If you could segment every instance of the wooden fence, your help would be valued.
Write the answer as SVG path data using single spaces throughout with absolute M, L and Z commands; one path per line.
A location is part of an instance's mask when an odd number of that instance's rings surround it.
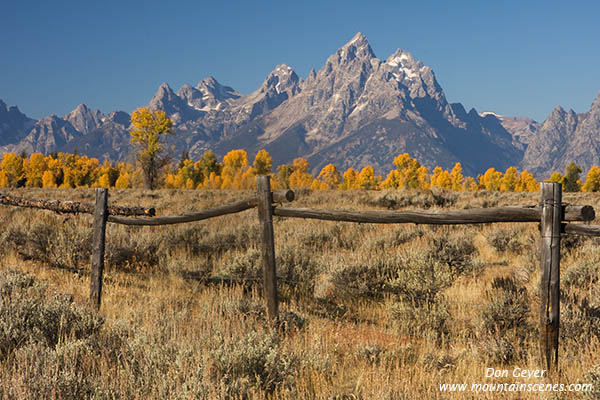
M 565 223 L 579 221 L 592 221 L 596 217 L 592 206 L 583 206 L 563 204 L 561 184 L 555 183 L 541 183 L 541 204 L 532 206 L 512 206 L 432 212 L 416 211 L 340 211 L 282 207 L 277 204 L 294 201 L 294 194 L 291 190 L 271 192 L 269 176 L 259 176 L 257 180 L 257 195 L 248 199 L 198 212 L 174 216 L 155 217 L 154 208 L 108 206 L 108 189 L 96 189 L 95 205 L 73 202 L 46 201 L 26 199 L 0 195 L 0 204 L 45 209 L 63 213 L 89 213 L 94 215 L 93 248 L 90 284 L 90 302 L 98 311 L 101 304 L 102 283 L 104 263 L 105 233 L 107 222 L 136 226 L 186 223 L 238 212 L 257 207 L 261 236 L 263 288 L 268 318 L 274 323 L 278 318 L 278 301 L 274 243 L 273 216 L 365 223 L 402 223 L 454 225 L 511 222 L 539 222 L 542 242 L 541 257 L 540 312 L 540 350 L 542 359 L 548 370 L 556 370 L 558 362 L 559 321 L 560 309 L 560 238 L 563 233 L 600 236 L 600 226 Z

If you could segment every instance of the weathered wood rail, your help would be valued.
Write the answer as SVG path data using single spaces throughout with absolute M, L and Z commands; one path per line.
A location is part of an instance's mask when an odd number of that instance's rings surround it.
M 72 201 L 44 200 L 40 200 L 28 199 L 19 197 L 0 194 L 0 204 L 5 205 L 42 209 L 53 211 L 59 213 L 81 213 L 94 214 L 95 210 L 95 205 L 91 203 L 84 203 Z M 146 208 L 134 206 L 108 206 L 108 211 L 110 215 L 134 216 L 147 216 L 151 217 L 155 215 L 155 208 Z
M 507 206 L 503 207 L 428 212 L 416 211 L 355 211 L 319 210 L 303 208 L 283 208 L 275 207 L 273 214 L 278 216 L 287 217 L 319 219 L 323 220 L 365 223 L 404 223 L 427 224 L 442 224 L 446 225 L 457 224 L 471 224 L 513 222 L 540 222 L 543 211 L 542 207 L 530 206 Z M 595 215 L 593 207 L 589 206 L 572 206 L 568 205 L 564 208 L 563 221 L 590 221 L 594 219 Z
M 563 223 L 581 221 L 587 222 L 595 220 L 594 207 L 563 204 L 561 186 L 556 183 L 541 183 L 541 205 L 523 206 L 513 206 L 444 211 L 348 211 L 282 207 L 277 204 L 294 201 L 294 194 L 291 190 L 271 192 L 269 176 L 259 176 L 257 180 L 257 195 L 247 199 L 197 212 L 180 215 L 155 217 L 154 208 L 108 206 L 108 189 L 96 189 L 96 204 L 52 200 L 48 201 L 27 199 L 0 194 L 0 204 L 51 210 L 60 213 L 83 213 L 94 214 L 93 248 L 90 284 L 90 302 L 98 311 L 101 304 L 102 280 L 104 261 L 105 231 L 107 222 L 135 226 L 157 226 L 192 222 L 239 212 L 257 207 L 260 227 L 263 275 L 263 294 L 265 298 L 268 318 L 274 322 L 278 319 L 278 301 L 274 243 L 273 216 L 361 223 L 405 223 L 447 225 L 521 222 L 539 222 L 542 242 L 540 297 L 540 351 L 542 360 L 549 370 L 556 370 L 558 365 L 558 354 L 560 291 L 560 233 L 600 236 L 600 226 Z

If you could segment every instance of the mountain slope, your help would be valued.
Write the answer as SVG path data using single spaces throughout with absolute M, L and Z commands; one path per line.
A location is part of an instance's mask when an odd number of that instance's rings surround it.
M 24 114 L 20 112 L 17 106 L 8 107 L 7 104 L 0 100 L 0 146 L 18 142 L 24 138 L 35 123 L 35 120 L 29 118 Z
M 572 110 L 566 111 L 558 105 L 531 138 L 522 162 L 523 167 L 528 168 L 538 177 L 546 176 L 553 171 L 563 172 L 565 167 L 571 162 L 578 164 L 583 170 L 584 174 L 594 165 L 598 165 L 600 160 L 600 93 L 592 104 L 589 111 L 578 115 Z

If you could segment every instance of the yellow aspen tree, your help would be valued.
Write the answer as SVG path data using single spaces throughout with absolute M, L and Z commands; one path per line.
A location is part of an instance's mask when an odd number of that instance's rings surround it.
M 43 154 L 39 153 L 33 153 L 28 160 L 24 160 L 23 167 L 24 165 L 24 173 L 26 180 L 26 187 L 43 187 L 42 177 L 44 172 L 48 169 L 46 158 Z
M 502 173 L 498 171 L 493 168 L 489 168 L 484 174 L 481 178 L 481 182 L 486 190 L 493 191 L 500 191 L 500 182 L 502 175 Z
M 584 185 L 582 187 L 583 192 L 596 192 L 600 191 L 600 168 L 597 166 L 592 166 L 588 172 L 586 178 Z
M 451 187 L 451 189 L 455 191 L 459 191 L 463 190 L 463 181 L 464 177 L 462 172 L 463 172 L 461 163 L 457 162 L 454 166 L 450 173 Z
M 320 185 L 320 187 L 324 187 L 324 189 L 334 189 L 338 188 L 341 182 L 341 174 L 333 164 L 328 164 L 322 169 L 317 178 L 318 181 L 322 182 L 326 186 Z
M 398 185 L 400 185 L 395 187 L 416 189 L 422 186 L 422 175 L 423 171 L 419 162 L 415 159 L 411 157 L 407 152 L 403 154 L 399 155 L 394 159 L 393 163 L 399 173 L 397 181 Z
M 316 179 L 314 179 L 310 187 L 313 190 L 326 190 L 330 189 L 330 186 L 324 182 L 320 180 Z
M 256 155 L 253 165 L 256 175 L 267 175 L 271 173 L 272 163 L 272 158 L 266 150 L 262 149 Z
M 0 170 L 0 187 L 8 187 L 8 179 L 4 171 L 2 170 Z
M 238 150 L 232 150 L 226 154 L 223 160 L 222 183 L 221 189 L 242 189 L 242 175 L 248 168 L 247 152 L 239 148 Z
M 98 178 L 97 185 L 95 186 L 102 188 L 111 188 L 109 174 L 105 173 Z
M 64 176 L 63 168 L 61 160 L 58 158 L 53 158 L 51 155 L 46 158 L 48 169 L 52 175 L 52 181 L 54 186 L 47 186 L 50 187 L 57 187 L 61 185 L 63 180 Z M 43 182 L 43 187 L 46 187 L 44 183 Z M 48 183 L 51 181 L 47 181 Z
M 307 172 L 309 167 L 308 161 L 303 158 L 296 158 L 293 162 L 293 171 L 289 177 L 290 188 L 301 188 L 299 187 L 309 188 L 312 184 L 314 178 L 311 174 Z
M 342 189 L 346 190 L 359 188 L 358 183 L 358 177 L 359 175 L 357 171 L 352 168 L 349 168 L 344 172 L 343 177 Z
M 71 172 L 74 187 L 81 188 L 86 187 L 90 187 L 98 180 L 99 176 L 99 163 L 98 159 L 94 158 L 89 158 L 86 156 L 76 156 L 75 161 L 74 167 Z
M 218 189 L 222 187 L 222 177 L 216 173 L 211 171 L 203 186 L 204 188 L 209 189 Z
M 52 172 L 51 170 L 47 170 L 43 173 L 42 178 L 42 187 L 45 188 L 55 188 L 57 187 L 56 178 Z
M 103 164 L 100 168 L 99 171 L 100 176 L 106 174 L 108 178 L 109 187 L 114 187 L 116 181 L 119 175 L 119 169 L 113 163 L 108 160 L 105 160 Z
M 516 186 L 519 179 L 517 175 L 517 168 L 510 166 L 505 172 L 503 176 L 500 180 L 500 191 L 507 192 L 512 192 L 516 190 Z
M 277 173 L 275 177 L 274 183 L 278 189 L 290 189 L 290 184 L 289 179 L 294 170 L 293 166 L 288 164 L 283 164 L 277 167 Z
M 172 189 L 177 188 L 176 183 L 176 175 L 171 173 L 170 173 L 165 176 L 164 185 L 165 183 L 165 188 L 170 189 Z
M 384 189 L 388 189 L 397 188 L 401 187 L 402 182 L 402 178 L 401 173 L 396 169 L 392 169 L 388 174 L 386 178 L 381 184 L 381 188 Z
M 249 167 L 246 171 L 242 173 L 241 177 L 241 181 L 239 185 L 240 190 L 241 189 L 251 189 L 256 188 L 256 180 L 257 172 L 255 168 L 253 167 Z
M 430 178 L 430 183 L 432 187 L 435 186 L 439 186 L 438 184 L 438 180 L 443 171 L 443 170 L 440 166 L 436 166 L 433 170 L 431 175 Z
M 172 129 L 173 123 L 167 116 L 163 110 L 150 111 L 148 107 L 140 107 L 131 113 L 131 120 L 132 130 L 130 131 L 131 141 L 139 147 L 138 159 L 143 173 L 145 188 L 152 190 L 156 187 L 160 171 L 167 161 L 162 155 L 164 151 L 162 140 L 164 135 L 173 133 Z
M 433 173 L 430 178 L 431 186 L 434 186 L 446 189 L 452 189 L 452 181 L 450 173 L 446 170 L 445 170 L 438 166 L 438 167 L 434 168 Z
M 534 192 L 539 191 L 539 184 L 532 174 L 525 170 L 520 173 L 519 179 L 515 187 L 515 191 L 522 192 Z
M 417 176 L 418 188 L 425 190 L 429 188 L 430 187 L 429 174 L 429 169 L 424 166 L 420 166 L 417 170 Z
M 369 165 L 366 165 L 361 171 L 358 176 L 358 181 L 357 183 L 360 189 L 372 190 L 378 187 L 373 168 Z
M 563 191 L 564 189 L 564 176 L 558 172 L 553 172 L 547 182 L 553 182 L 560 183 L 562 187 Z
M 23 158 L 17 154 L 11 153 L 4 153 L 2 161 L 0 164 L 0 168 L 4 173 L 6 177 L 6 182 L 8 187 L 16 187 L 23 184 L 22 180 L 24 179 Z
M 127 171 L 122 171 L 119 176 L 115 184 L 115 187 L 120 189 L 124 189 L 129 188 L 132 186 L 130 173 Z
M 473 177 L 472 177 L 469 176 L 464 179 L 463 184 L 464 189 L 468 191 L 475 191 L 479 190 L 479 186 L 476 181 Z

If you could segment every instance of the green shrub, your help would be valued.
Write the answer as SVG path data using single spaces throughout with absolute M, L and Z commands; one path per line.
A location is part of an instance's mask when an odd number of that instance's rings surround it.
M 50 292 L 42 282 L 15 271 L 6 271 L 0 277 L 0 357 L 4 358 L 20 347 L 28 344 L 39 343 L 52 347 L 67 339 L 85 338 L 98 332 L 103 322 L 101 317 L 85 308 L 75 305 L 70 296 Z
M 234 253 L 231 258 L 224 263 L 226 263 L 220 271 L 224 276 L 242 280 L 253 280 L 258 281 L 262 280 L 261 257 L 261 252 L 258 248 L 251 247 L 247 251 Z
M 25 260 L 34 260 L 53 267 L 71 270 L 78 270 L 87 269 L 91 255 L 91 241 L 92 229 L 86 230 L 79 229 L 76 217 L 66 219 L 61 222 L 59 218 L 53 215 L 44 214 L 27 220 L 26 224 L 13 224 L 9 227 L 6 244 Z
M 427 209 L 433 207 L 449 207 L 455 204 L 458 198 L 458 194 L 452 191 L 434 187 L 429 190 L 388 190 L 383 192 L 374 199 L 367 200 L 366 204 L 370 206 L 378 206 L 394 210 L 409 207 L 415 207 Z
M 451 317 L 447 306 L 443 298 L 436 298 L 427 301 L 411 302 L 403 300 L 399 301 L 392 306 L 391 313 L 392 317 L 398 322 L 399 332 L 404 335 L 415 337 L 421 337 L 434 340 L 439 343 L 450 335 L 450 329 Z
M 486 293 L 489 302 L 482 308 L 480 320 L 480 348 L 484 357 L 494 362 L 503 363 L 508 363 L 525 356 L 524 349 L 525 341 L 532 329 L 528 321 L 529 308 L 530 301 L 526 289 L 518 285 L 513 277 L 495 278 L 492 282 L 491 287 Z
M 600 260 L 599 251 L 594 247 L 585 247 L 589 251 L 580 259 L 576 260 L 571 267 L 561 274 L 561 325 L 560 334 L 562 339 L 575 342 L 579 346 L 589 345 L 590 335 L 600 339 L 600 289 L 597 285 L 600 281 L 600 270 L 597 265 Z
M 487 235 L 487 240 L 490 245 L 498 252 L 512 251 L 513 252 L 520 252 L 523 246 L 519 239 L 522 233 L 518 230 L 510 229 L 499 229 L 494 230 Z
M 255 332 L 251 332 L 239 340 L 227 341 L 221 337 L 217 339 L 216 349 L 212 352 L 210 369 L 213 382 L 219 382 L 219 390 L 225 398 L 241 398 L 246 399 L 252 393 L 258 391 L 269 393 L 282 386 L 290 386 L 297 367 L 297 359 L 293 356 L 284 354 L 280 347 L 278 338 L 273 335 L 262 335 Z
M 428 255 L 433 260 L 448 265 L 453 275 L 457 276 L 465 274 L 478 275 L 483 269 L 483 264 L 473 259 L 474 256 L 477 255 L 477 250 L 472 241 L 472 237 L 461 235 L 454 235 L 449 237 L 445 236 L 434 237 L 431 241 Z

